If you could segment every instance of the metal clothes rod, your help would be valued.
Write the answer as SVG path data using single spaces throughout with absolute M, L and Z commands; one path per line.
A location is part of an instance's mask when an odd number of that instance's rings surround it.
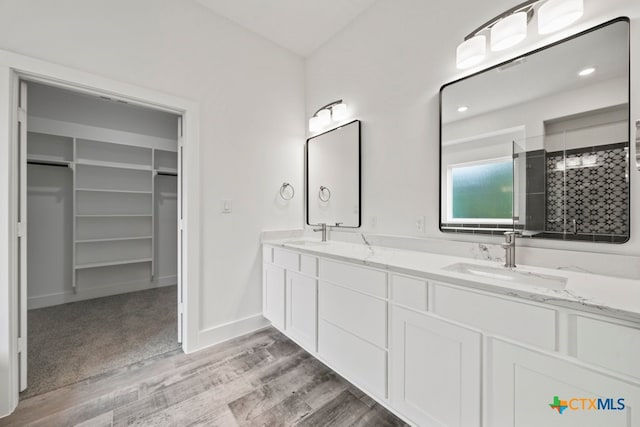
M 67 163 L 59 163 L 55 162 L 39 161 L 29 160 L 28 159 L 27 164 L 39 165 L 50 166 L 60 167 L 69 168 L 69 164 Z

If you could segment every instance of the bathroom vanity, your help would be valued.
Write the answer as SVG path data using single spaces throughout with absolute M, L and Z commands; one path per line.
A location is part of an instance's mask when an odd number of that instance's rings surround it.
M 347 243 L 298 240 L 263 243 L 263 314 L 274 326 L 328 366 L 407 421 L 419 426 L 609 426 L 639 426 L 640 418 L 634 409 L 640 406 L 640 290 L 637 281 L 575 272 L 526 267 L 506 270 L 497 263 L 421 252 Z

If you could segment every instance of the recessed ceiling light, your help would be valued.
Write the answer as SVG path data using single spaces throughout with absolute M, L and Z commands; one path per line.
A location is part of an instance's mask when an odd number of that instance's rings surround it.
M 461 113 L 466 112 L 468 110 L 468 106 L 461 106 L 459 107 L 458 107 L 457 111 Z
M 583 77 L 586 76 L 587 76 L 595 72 L 595 68 L 591 67 L 581 70 L 578 74 L 578 75 Z

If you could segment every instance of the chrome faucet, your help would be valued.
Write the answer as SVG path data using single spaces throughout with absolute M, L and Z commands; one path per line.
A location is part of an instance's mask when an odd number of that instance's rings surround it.
M 515 251 L 516 247 L 516 237 L 520 237 L 522 235 L 518 232 L 514 231 L 509 231 L 504 233 L 505 238 L 505 242 L 500 245 L 505 249 L 505 262 L 504 266 L 508 268 L 516 268 L 516 255 Z
M 325 223 L 320 223 L 321 228 L 313 229 L 314 232 L 322 231 L 322 242 L 326 242 L 327 240 L 327 224 Z

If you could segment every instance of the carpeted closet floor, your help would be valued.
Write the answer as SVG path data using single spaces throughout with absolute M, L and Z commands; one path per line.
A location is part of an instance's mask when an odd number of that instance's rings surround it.
M 28 387 L 21 395 L 21 400 L 30 397 L 146 359 L 151 357 L 178 349 L 177 336 L 177 286 L 170 286 L 32 310 L 28 311 Z

